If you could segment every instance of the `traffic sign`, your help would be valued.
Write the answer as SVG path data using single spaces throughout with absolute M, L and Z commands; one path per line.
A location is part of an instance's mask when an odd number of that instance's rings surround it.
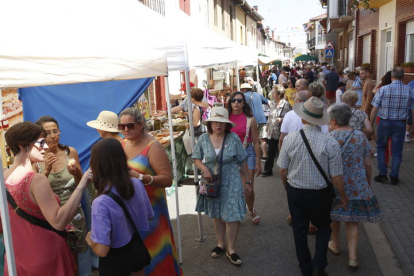
M 325 49 L 334 49 L 333 42 L 332 41 L 328 41 L 328 43 L 326 45 Z
M 334 49 L 325 49 L 325 57 L 328 58 L 333 58 L 334 56 Z

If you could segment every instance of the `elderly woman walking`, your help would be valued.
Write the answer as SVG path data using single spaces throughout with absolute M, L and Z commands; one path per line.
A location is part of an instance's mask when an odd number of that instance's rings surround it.
M 278 148 L 280 133 L 281 135 L 280 128 L 284 117 L 292 108 L 288 101 L 284 99 L 285 88 L 281 85 L 274 85 L 272 90 L 270 96 L 272 100 L 270 103 L 270 111 L 268 119 L 267 128 L 268 155 L 268 159 L 267 159 L 264 167 L 264 171 L 261 175 L 264 177 L 273 175 L 273 171 L 274 160 L 278 153 Z
M 372 134 L 373 130 L 372 126 L 369 122 L 366 112 L 355 107 L 356 104 L 358 100 L 358 95 L 355 91 L 349 90 L 350 91 L 346 91 L 342 96 L 342 99 L 343 103 L 347 104 L 351 109 L 351 117 L 349 123 L 349 127 L 350 127 L 355 130 L 363 131 L 365 127 L 366 135 L 368 135 Z
M 339 194 L 334 201 L 331 213 L 332 225 L 332 239 L 329 243 L 328 248 L 336 255 L 340 254 L 339 245 L 339 240 L 340 222 L 345 222 L 349 254 L 349 266 L 352 268 L 358 268 L 357 251 L 359 231 L 359 222 L 376 222 L 383 218 L 383 214 L 378 202 L 371 188 L 371 164 L 369 143 L 366 137 L 361 131 L 352 129 L 348 124 L 352 115 L 351 108 L 343 103 L 332 105 L 328 110 L 330 117 L 330 126 L 333 131 L 329 134 L 337 140 L 341 147 L 343 170 L 343 175 L 347 197 L 349 198 L 348 209 L 345 209 L 341 202 L 341 198 Z
M 227 233 L 228 247 L 226 254 L 232 263 L 236 265 L 241 265 L 242 261 L 235 250 L 235 245 L 238 233 L 240 221 L 243 220 L 246 212 L 246 203 L 244 195 L 249 196 L 252 190 L 251 180 L 249 174 L 249 169 L 246 163 L 247 155 L 245 150 L 238 136 L 229 130 L 235 125 L 228 119 L 229 115 L 228 111 L 222 107 L 216 107 L 212 109 L 211 117 L 202 123 L 207 125 L 208 133 L 201 135 L 196 145 L 192 156 L 195 164 L 203 172 L 203 178 L 207 181 L 212 181 L 213 176 L 220 174 L 220 189 L 218 197 L 215 198 L 200 194 L 197 201 L 196 211 L 200 212 L 204 212 L 214 220 L 215 233 L 217 241 L 217 246 L 212 250 L 211 257 L 216 258 L 221 256 L 225 249 L 225 236 Z M 240 164 L 242 167 L 242 172 L 246 180 L 243 188 L 239 167 Z

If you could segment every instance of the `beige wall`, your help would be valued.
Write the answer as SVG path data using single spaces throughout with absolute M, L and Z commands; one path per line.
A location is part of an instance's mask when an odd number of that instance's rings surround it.
M 246 45 L 246 30 L 245 32 L 246 21 L 245 14 L 240 7 L 236 7 L 236 24 L 235 30 L 236 38 L 236 42 L 241 44 Z

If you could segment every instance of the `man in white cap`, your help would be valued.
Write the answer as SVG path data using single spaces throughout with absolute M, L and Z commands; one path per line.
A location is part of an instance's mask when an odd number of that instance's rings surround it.
M 330 215 L 332 204 L 331 199 L 334 185 L 340 196 L 345 209 L 347 209 L 348 199 L 346 195 L 342 176 L 343 172 L 340 146 L 334 138 L 321 132 L 320 126 L 328 124 L 330 120 L 323 102 L 316 97 L 312 97 L 304 103 L 296 103 L 293 108 L 295 113 L 302 118 L 304 126 L 303 130 L 294 132 L 286 137 L 279 155 L 277 163 L 280 168 L 281 180 L 287 192 L 289 209 L 292 216 L 292 227 L 294 234 L 296 252 L 302 274 L 306 276 L 312 275 L 312 271 L 316 268 L 316 275 L 327 275 L 325 269 L 328 264 L 327 259 L 328 242 L 332 231 L 330 227 L 331 220 Z M 312 260 L 307 241 L 308 228 L 310 221 L 317 227 L 314 258 Z M 311 151 L 321 168 L 319 170 L 311 155 Z M 309 151 L 305 141 L 312 145 Z
M 245 82 L 247 82 L 252 87 L 252 91 L 254 92 L 258 92 L 259 94 L 263 95 L 262 87 L 261 86 L 259 82 L 255 82 L 252 77 L 246 77 L 244 78 Z

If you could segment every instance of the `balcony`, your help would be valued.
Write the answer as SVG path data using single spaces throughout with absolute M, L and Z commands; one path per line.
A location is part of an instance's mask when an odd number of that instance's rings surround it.
M 371 9 L 378 8 L 379 8 L 384 5 L 392 1 L 393 0 L 371 0 L 369 4 L 369 5 Z
M 328 12 L 329 24 L 331 28 L 345 28 L 347 24 L 353 20 L 354 18 L 353 14 L 353 10 L 350 5 L 351 0 L 331 0 L 329 1 Z
M 318 35 L 318 40 L 316 46 L 315 44 L 315 49 L 325 49 L 326 43 L 326 35 L 324 34 L 322 35 Z
M 153 10 L 159 13 L 164 16 L 165 16 L 165 4 L 164 0 L 138 0 L 139 2 Z
M 311 49 L 315 47 L 315 37 L 311 39 L 308 41 L 307 40 L 308 46 L 308 48 Z

